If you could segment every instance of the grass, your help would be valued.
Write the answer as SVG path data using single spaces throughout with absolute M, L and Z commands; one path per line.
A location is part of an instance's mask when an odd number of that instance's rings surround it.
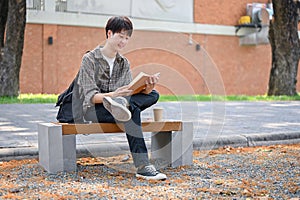
M 220 96 L 216 95 L 186 95 L 174 96 L 162 95 L 160 99 L 160 101 L 296 101 L 300 100 L 300 96 L 299 95 L 295 96 L 275 96 L 259 95 L 255 96 L 237 95 Z
M 274 96 L 260 95 L 256 96 L 236 95 L 223 96 L 211 95 L 176 95 L 178 96 L 170 95 L 161 95 L 160 98 L 159 102 L 174 101 L 298 101 L 300 100 L 300 96 L 299 95 L 295 96 Z M 58 95 L 54 94 L 21 94 L 17 97 L 0 97 L 0 104 L 8 104 L 19 103 L 23 104 L 44 103 L 56 103 Z
M 0 104 L 11 104 L 15 103 L 26 104 L 43 103 L 55 103 L 57 99 L 58 95 L 52 94 L 21 94 L 17 97 L 0 97 Z

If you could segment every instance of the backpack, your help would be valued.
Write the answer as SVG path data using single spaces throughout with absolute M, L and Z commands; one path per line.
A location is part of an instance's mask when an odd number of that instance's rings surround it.
M 72 82 L 66 90 L 58 96 L 58 99 L 55 106 L 56 107 L 60 106 L 59 107 L 59 108 L 56 118 L 59 122 L 64 123 L 74 123 L 74 121 L 72 109 L 72 97 L 74 85 L 74 79 Z

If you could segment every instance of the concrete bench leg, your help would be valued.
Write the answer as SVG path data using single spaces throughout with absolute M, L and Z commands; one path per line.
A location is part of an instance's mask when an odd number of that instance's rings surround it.
M 76 171 L 76 135 L 62 135 L 62 130 L 61 125 L 57 125 L 52 123 L 42 123 L 38 125 L 38 141 L 39 159 L 39 163 L 47 172 L 52 173 L 56 173 L 62 171 Z
M 76 147 L 76 135 L 63 135 L 63 157 L 64 167 L 64 171 L 68 172 L 69 171 L 76 171 L 77 167 Z
M 158 163 L 161 167 L 164 166 L 169 165 L 172 167 L 176 167 L 186 165 L 192 165 L 193 161 L 193 126 L 192 122 L 183 122 L 182 126 L 182 131 L 152 133 L 151 142 L 151 159 L 160 162 Z

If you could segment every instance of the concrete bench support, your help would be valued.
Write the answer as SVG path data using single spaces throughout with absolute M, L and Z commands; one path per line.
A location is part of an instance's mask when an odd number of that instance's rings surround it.
M 43 123 L 38 125 L 38 139 L 39 159 L 39 163 L 44 169 L 50 173 L 56 173 L 62 171 L 76 171 L 76 135 L 62 135 L 62 130 L 61 125 L 57 125 L 53 123 Z
M 53 124 L 54 123 L 44 123 L 38 125 L 38 138 L 39 160 L 39 164 L 46 170 L 51 173 L 54 172 L 63 171 L 63 154 L 62 133 L 61 126 Z
M 151 160 L 158 160 L 160 165 L 165 166 L 169 165 L 172 167 L 176 167 L 186 165 L 192 165 L 193 161 L 193 126 L 192 122 L 184 122 L 182 126 L 182 130 L 178 131 L 160 132 L 152 133 L 151 142 Z
M 124 131 L 114 124 L 108 124 L 74 125 L 66 124 L 44 123 L 38 124 L 38 139 L 39 159 L 39 163 L 48 173 L 55 173 L 63 171 L 76 171 L 77 166 L 76 161 L 76 134 L 109 133 L 116 132 L 120 132 Z M 149 132 L 153 131 L 151 139 L 151 159 L 157 160 L 155 159 L 163 160 L 163 162 L 174 167 L 185 165 L 192 165 L 193 137 L 193 126 L 191 122 L 148 122 L 143 124 L 143 130 Z

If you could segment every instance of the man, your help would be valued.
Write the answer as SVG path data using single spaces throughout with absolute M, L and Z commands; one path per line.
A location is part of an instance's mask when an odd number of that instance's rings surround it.
M 128 85 L 132 80 L 129 61 L 118 53 L 127 45 L 133 30 L 132 23 L 128 17 L 119 16 L 117 17 L 111 17 L 108 21 L 105 28 L 106 34 L 106 44 L 102 47 L 99 46 L 84 55 L 82 61 L 80 69 L 75 80 L 73 94 L 73 98 L 81 99 L 84 118 L 86 121 L 99 122 L 109 122 L 124 123 L 125 130 L 130 149 L 137 171 L 136 176 L 142 178 L 147 179 L 162 180 L 166 179 L 166 175 L 158 172 L 153 165 L 150 164 L 147 150 L 143 136 L 141 125 L 141 111 L 149 107 L 158 101 L 159 95 L 154 89 L 159 77 L 157 76 L 152 76 L 147 80 L 145 89 L 140 93 L 133 95 Z M 72 112 L 79 112 L 80 109 L 76 109 Z

